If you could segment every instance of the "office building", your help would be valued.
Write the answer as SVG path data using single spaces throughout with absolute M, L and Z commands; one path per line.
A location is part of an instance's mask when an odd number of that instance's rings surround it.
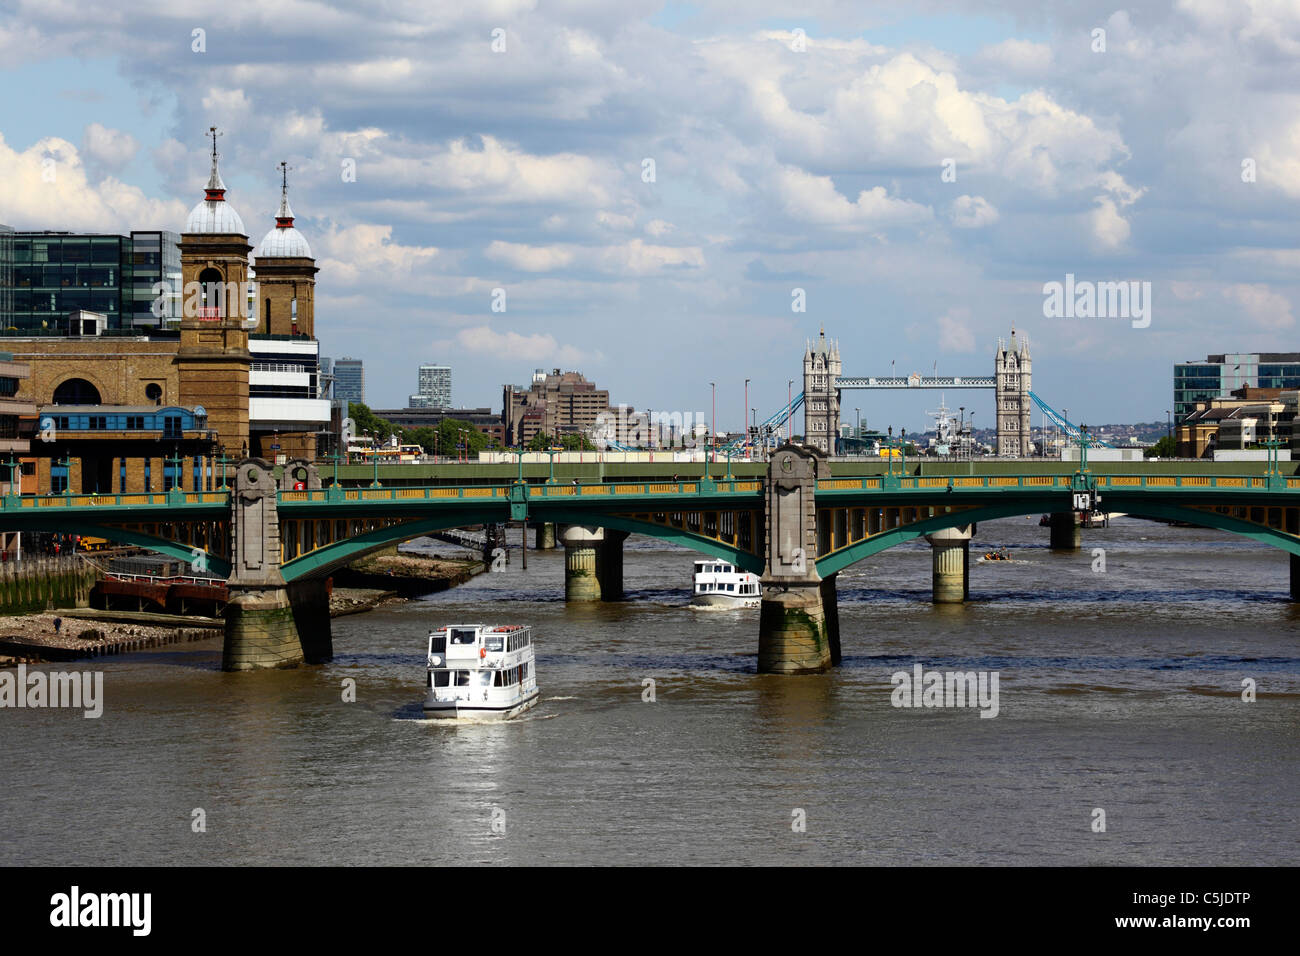
M 1233 392 L 1248 387 L 1258 389 L 1300 389 L 1300 352 L 1272 353 L 1229 353 L 1210 355 L 1203 361 L 1190 361 L 1174 365 L 1173 420 L 1179 424 L 1196 410 L 1198 403 L 1231 398 Z
M 161 327 L 165 319 L 154 312 L 175 314 L 181 290 L 179 234 L 165 231 L 137 231 L 128 236 L 45 231 L 8 231 L 0 245 L 0 328 L 10 334 L 66 334 L 66 317 L 80 309 L 106 315 L 108 331 Z M 152 307 L 161 298 L 158 310 Z
M 412 408 L 449 408 L 451 404 L 451 367 L 442 365 L 427 365 L 419 365 L 417 393 L 411 396 L 408 405 Z
M 333 394 L 335 398 L 350 402 L 365 403 L 364 372 L 362 360 L 345 357 L 333 362 Z
M 611 408 L 608 390 L 598 388 L 577 371 L 562 372 L 557 368 L 548 374 L 540 368 L 535 371 L 529 386 L 507 385 L 503 387 L 503 422 L 506 443 L 513 446 L 529 443 L 536 434 L 542 432 L 554 438 L 569 434 L 593 435 L 599 419 L 625 423 L 635 411 L 629 407 L 621 409 Z

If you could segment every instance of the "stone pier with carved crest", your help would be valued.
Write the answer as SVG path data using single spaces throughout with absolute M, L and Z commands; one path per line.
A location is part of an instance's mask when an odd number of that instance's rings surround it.
M 226 613 L 222 670 L 237 671 L 296 666 L 301 663 L 328 660 L 332 655 L 327 584 L 321 579 L 286 584 L 280 570 L 281 550 L 276 498 L 278 490 L 319 489 L 320 483 L 314 464 L 297 459 L 288 463 L 278 484 L 271 463 L 263 459 L 250 457 L 237 464 L 231 504 L 231 535 L 232 567 L 229 583 L 231 597 Z
M 834 576 L 823 581 L 816 569 L 817 539 L 815 496 L 817 479 L 830 477 L 828 464 L 816 450 L 787 443 L 772 453 L 768 469 L 765 568 L 761 580 L 763 591 L 761 604 L 758 667 L 760 673 L 797 674 L 824 672 L 839 660 L 837 615 Z

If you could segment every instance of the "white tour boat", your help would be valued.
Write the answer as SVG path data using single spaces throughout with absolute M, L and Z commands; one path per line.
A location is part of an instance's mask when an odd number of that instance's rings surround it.
M 720 560 L 697 560 L 694 564 L 694 591 L 691 603 L 696 606 L 713 607 L 759 607 L 761 602 L 761 586 L 757 575 Z
M 424 707 L 425 717 L 474 720 L 504 720 L 515 716 L 536 703 L 539 692 L 534 673 L 534 653 L 531 628 L 523 625 L 491 626 L 458 624 L 430 630 L 427 657 L 427 693 Z

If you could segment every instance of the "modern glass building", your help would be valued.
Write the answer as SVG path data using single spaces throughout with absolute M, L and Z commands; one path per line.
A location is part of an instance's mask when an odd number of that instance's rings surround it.
M 333 366 L 333 394 L 334 398 L 360 403 L 364 403 L 364 372 L 362 360 L 345 357 L 334 361 Z
M 1196 403 L 1218 398 L 1230 398 L 1233 391 L 1246 387 L 1293 389 L 1300 388 L 1300 353 L 1226 353 L 1207 356 L 1206 360 L 1174 364 L 1174 421 L 1179 422 L 1196 409 Z
M 164 231 L 133 232 L 128 236 L 119 235 L 13 231 L 5 233 L 0 251 L 0 332 L 66 334 L 67 315 L 79 309 L 105 314 L 109 331 L 161 325 L 161 320 L 152 313 L 156 282 L 165 281 L 179 296 L 181 273 L 178 234 Z

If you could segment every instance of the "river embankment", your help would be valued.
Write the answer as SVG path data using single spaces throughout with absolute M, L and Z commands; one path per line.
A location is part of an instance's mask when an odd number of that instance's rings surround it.
M 82 607 L 0 617 L 0 666 L 13 666 L 21 662 L 68 661 L 151 649 L 167 645 L 210 639 L 222 635 L 223 619 L 147 612 L 103 611 Z M 384 605 L 455 587 L 485 569 L 481 561 L 399 553 L 394 550 L 361 559 L 334 573 L 330 601 L 331 618 L 365 612 Z

